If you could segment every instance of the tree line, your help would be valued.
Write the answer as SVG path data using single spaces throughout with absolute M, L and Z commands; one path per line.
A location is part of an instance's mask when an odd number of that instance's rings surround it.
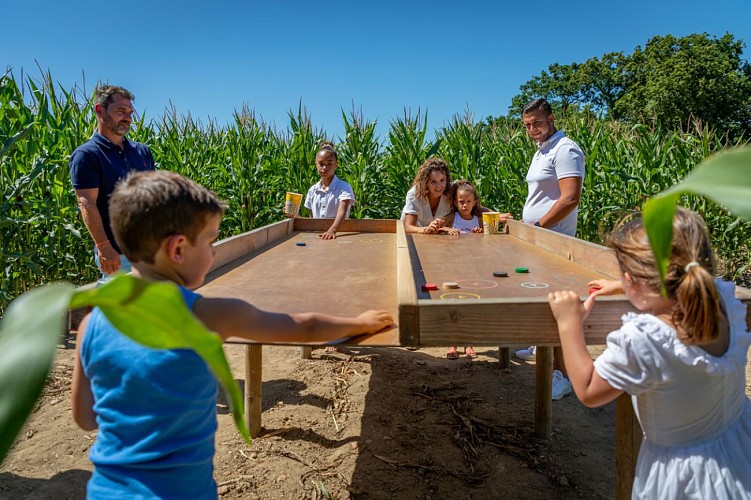
M 612 52 L 580 62 L 568 64 L 552 64 L 547 69 L 520 86 L 520 94 L 514 97 L 509 110 L 511 116 L 518 116 L 522 106 L 532 98 L 541 97 L 547 98 L 558 112 L 565 115 L 571 108 L 593 112 L 604 118 L 635 123 L 652 124 L 661 128 L 686 130 L 698 123 L 712 128 L 720 134 L 734 137 L 751 135 L 751 64 L 743 58 L 744 42 L 728 33 L 719 37 L 704 33 L 678 37 L 670 35 L 652 37 L 644 47 L 637 46 L 631 54 Z

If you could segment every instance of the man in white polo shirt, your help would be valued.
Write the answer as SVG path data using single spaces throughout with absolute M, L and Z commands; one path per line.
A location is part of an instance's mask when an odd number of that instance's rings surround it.
M 538 149 L 533 158 L 526 179 L 528 186 L 528 194 L 523 211 L 522 218 L 524 222 L 572 236 L 576 235 L 578 208 L 585 172 L 585 157 L 580 147 L 555 127 L 554 118 L 550 104 L 544 99 L 536 99 L 526 104 L 522 110 L 522 118 L 528 134 L 537 144 Z M 557 346 L 554 350 L 553 399 L 557 400 L 572 392 L 571 385 L 567 377 L 561 349 Z M 531 361 L 536 359 L 536 345 L 517 351 L 515 355 L 521 359 Z

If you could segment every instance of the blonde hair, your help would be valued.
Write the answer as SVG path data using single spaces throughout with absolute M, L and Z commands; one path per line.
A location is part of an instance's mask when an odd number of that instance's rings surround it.
M 697 213 L 678 207 L 673 222 L 673 234 L 672 245 L 665 283 L 668 298 L 674 301 L 672 320 L 678 329 L 680 338 L 684 343 L 700 345 L 714 340 L 719 334 L 718 325 L 725 320 L 725 313 L 714 280 L 714 261 L 711 245 L 704 222 Z M 657 263 L 648 240 L 640 214 L 621 224 L 611 235 L 607 245 L 615 250 L 621 270 L 630 274 L 634 280 L 642 283 L 655 293 L 661 292 Z
M 450 190 L 450 195 L 453 203 L 457 198 L 458 191 L 463 191 L 472 194 L 477 202 L 472 210 L 472 216 L 482 216 L 482 212 L 480 208 L 479 196 L 475 187 L 467 180 L 462 179 L 452 182 Z M 456 207 L 454 207 L 454 211 L 457 212 Z
M 413 182 L 416 192 L 416 196 L 421 199 L 427 199 L 429 190 L 428 183 L 430 179 L 430 175 L 435 171 L 445 174 L 446 180 L 446 187 L 443 193 L 445 195 L 450 195 L 451 177 L 448 164 L 442 159 L 435 156 L 424 161 L 418 170 Z

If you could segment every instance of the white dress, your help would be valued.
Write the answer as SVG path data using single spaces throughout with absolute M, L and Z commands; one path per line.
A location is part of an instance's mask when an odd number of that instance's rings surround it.
M 637 463 L 632 493 L 633 499 L 751 499 L 751 403 L 745 393 L 745 366 L 751 338 L 746 326 L 746 306 L 734 297 L 735 284 L 716 280 L 716 284 L 726 309 L 730 325 L 730 343 L 727 352 L 721 357 L 712 356 L 699 347 L 686 345 L 677 338 L 675 330 L 650 314 L 629 313 L 623 316 L 623 327 L 607 336 L 607 349 L 595 361 L 596 372 L 612 386 L 631 395 L 635 411 L 644 433 Z
M 463 219 L 459 213 L 455 211 L 452 227 L 455 229 L 459 229 L 461 233 L 471 233 L 474 228 L 482 227 L 478 217 L 473 215 L 473 217 L 469 220 Z

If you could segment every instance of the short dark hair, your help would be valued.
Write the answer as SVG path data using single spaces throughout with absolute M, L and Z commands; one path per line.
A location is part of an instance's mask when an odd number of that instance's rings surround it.
M 191 243 L 195 243 L 197 236 L 204 228 L 209 215 L 223 213 L 226 207 L 213 193 L 191 180 L 176 173 L 167 171 L 146 171 L 132 173 L 117 185 L 111 197 L 109 207 L 112 229 L 118 244 L 126 256 L 133 262 L 154 263 L 154 257 L 165 238 L 180 234 L 185 235 Z
M 522 111 L 522 115 L 530 113 L 538 110 L 543 111 L 547 115 L 553 114 L 552 108 L 549 102 L 545 99 L 541 98 L 537 98 L 529 102 L 523 106 Z
M 123 87 L 110 85 L 97 86 L 94 103 L 102 105 L 106 109 L 112 101 L 114 95 L 120 95 L 132 101 L 135 101 L 135 96 L 129 91 Z

